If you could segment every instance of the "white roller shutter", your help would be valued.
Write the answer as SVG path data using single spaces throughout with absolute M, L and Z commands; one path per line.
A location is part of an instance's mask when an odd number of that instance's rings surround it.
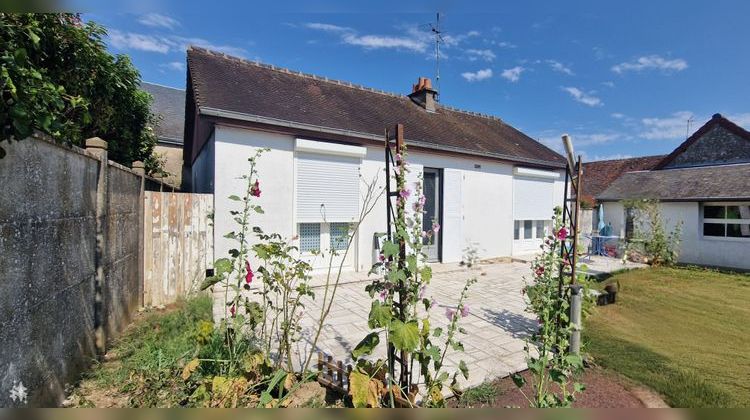
M 462 171 L 453 169 L 444 169 L 443 174 L 444 179 L 443 188 L 443 193 L 444 197 L 443 202 L 443 262 L 456 262 L 461 260 L 463 251 L 466 245 L 463 233 L 463 200 L 462 193 L 463 175 Z
M 553 212 L 554 180 L 542 178 L 536 178 L 515 176 L 513 182 L 513 211 L 515 220 L 546 220 L 551 219 Z
M 297 152 L 296 179 L 296 217 L 298 223 L 313 222 L 349 222 L 355 220 L 359 214 L 359 171 L 361 159 L 356 157 Z

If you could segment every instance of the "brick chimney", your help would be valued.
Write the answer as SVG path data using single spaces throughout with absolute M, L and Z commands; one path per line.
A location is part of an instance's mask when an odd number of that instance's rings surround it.
M 422 107 L 429 112 L 435 112 L 436 108 L 436 99 L 437 91 L 433 90 L 431 80 L 425 77 L 419 77 L 417 84 L 413 85 L 413 89 L 411 94 L 409 94 L 409 98 L 414 102 Z

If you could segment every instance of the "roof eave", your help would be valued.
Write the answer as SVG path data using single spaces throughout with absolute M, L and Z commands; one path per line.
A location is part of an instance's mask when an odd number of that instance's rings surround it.
M 313 131 L 327 134 L 340 135 L 368 140 L 383 141 L 383 136 L 374 134 L 297 122 L 286 120 L 208 107 L 199 107 L 199 113 L 203 115 L 278 126 L 289 128 Z M 439 151 L 446 151 L 459 154 L 494 158 L 500 160 L 537 165 L 561 169 L 565 168 L 565 164 L 561 162 L 556 162 L 501 154 L 497 153 L 473 151 L 451 146 L 439 146 L 432 143 L 411 139 L 407 139 L 407 143 L 421 148 Z

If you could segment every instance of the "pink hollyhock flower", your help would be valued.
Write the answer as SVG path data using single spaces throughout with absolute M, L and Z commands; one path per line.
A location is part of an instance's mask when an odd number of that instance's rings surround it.
M 385 261 L 385 257 L 384 254 L 380 254 L 379 257 L 378 256 L 380 262 L 384 262 Z
M 437 235 L 441 227 L 440 226 L 437 222 L 433 222 L 432 229 L 433 233 Z
M 379 293 L 379 300 L 382 302 L 384 302 L 386 299 L 388 295 L 388 294 L 387 290 L 384 290 Z
M 402 158 L 402 155 L 399 153 L 398 152 L 395 156 L 396 162 L 401 162 Z
M 567 228 L 563 227 L 562 226 L 556 235 L 559 240 L 565 240 L 568 236 L 569 233 Z
M 230 308 L 230 313 L 232 318 L 236 317 L 235 316 L 236 310 L 234 303 Z
M 422 195 L 421 195 L 418 200 L 419 205 L 423 207 L 425 205 L 426 201 L 426 196 Z
M 250 192 L 252 196 L 259 197 L 261 196 L 261 192 L 258 179 L 256 180 L 254 185 L 251 187 L 251 191 Z
M 540 276 L 542 276 L 545 270 L 543 266 L 537 266 L 535 270 L 535 275 L 539 277 Z
M 254 276 L 254 274 L 248 261 L 245 262 L 245 267 L 247 272 L 245 278 L 247 284 L 249 284 L 251 283 Z
M 454 310 L 450 308 L 446 308 L 445 312 L 445 316 L 450 320 L 452 321 L 454 319 L 455 315 L 456 314 Z
M 404 189 L 399 192 L 400 197 L 405 200 L 408 199 L 412 191 L 407 188 L 407 189 Z
M 468 304 L 464 304 L 461 309 L 460 311 L 461 317 L 467 317 L 470 313 L 470 309 Z

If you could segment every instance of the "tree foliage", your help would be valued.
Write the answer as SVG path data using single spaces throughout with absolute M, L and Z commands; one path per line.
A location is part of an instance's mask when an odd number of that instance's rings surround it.
M 103 40 L 107 33 L 103 27 L 93 22 L 82 22 L 78 15 L 61 13 L 45 14 L 22 14 L 0 13 L 0 72 L 2 136 L 0 140 L 22 140 L 37 130 L 49 135 L 57 141 L 82 146 L 86 138 L 97 136 L 108 141 L 110 159 L 127 165 L 136 159 L 145 161 L 150 172 L 158 170 L 158 162 L 151 156 L 156 140 L 152 128 L 157 121 L 149 108 L 152 97 L 140 89 L 140 74 L 126 55 L 110 55 Z M 0 148 L 0 158 L 5 154 Z

